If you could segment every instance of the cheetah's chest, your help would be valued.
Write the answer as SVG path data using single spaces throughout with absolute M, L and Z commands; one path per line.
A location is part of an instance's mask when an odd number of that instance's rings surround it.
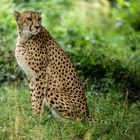
M 35 78 L 35 73 L 32 69 L 30 65 L 28 64 L 29 60 L 27 52 L 22 48 L 21 48 L 17 46 L 15 50 L 15 56 L 18 64 L 23 71 L 24 71 L 28 78 L 30 77 Z

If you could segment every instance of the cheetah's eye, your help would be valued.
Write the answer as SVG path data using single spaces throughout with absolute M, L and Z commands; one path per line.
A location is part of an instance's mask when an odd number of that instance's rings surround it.
M 29 17 L 25 19 L 29 20 L 27 21 L 31 21 L 33 20 Z
M 41 18 L 39 18 L 38 21 L 41 21 Z

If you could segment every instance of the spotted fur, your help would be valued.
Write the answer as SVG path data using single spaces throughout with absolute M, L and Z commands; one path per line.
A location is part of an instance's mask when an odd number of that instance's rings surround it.
M 15 51 L 15 55 L 18 63 L 21 68 L 25 73 L 29 81 L 29 87 L 31 95 L 32 106 L 34 114 L 41 114 L 43 107 L 43 102 L 46 101 L 48 106 L 52 109 L 52 112 L 55 116 L 65 118 L 74 118 L 78 120 L 89 119 L 87 120 L 92 120 L 93 118 L 89 113 L 83 88 L 77 73 L 74 65 L 69 58 L 50 34 L 41 24 L 41 14 L 37 12 L 29 11 L 24 12 L 20 14 L 15 10 L 14 15 L 19 29 L 18 32 L 19 32 L 17 44 Z

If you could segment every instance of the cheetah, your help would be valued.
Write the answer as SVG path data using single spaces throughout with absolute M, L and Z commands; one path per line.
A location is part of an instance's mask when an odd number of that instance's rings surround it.
M 78 74 L 77 74 L 75 66 L 65 52 L 61 49 L 59 45 L 46 29 L 42 26 L 41 21 L 41 13 L 32 11 L 25 11 L 21 13 L 14 11 L 14 17 L 16 21 L 18 28 L 18 37 L 15 52 L 15 56 L 18 64 L 25 73 L 27 78 L 29 82 L 29 89 L 31 96 L 32 109 L 34 114 L 38 116 L 38 115 L 42 114 L 43 110 L 44 102 L 46 102 L 48 107 L 51 109 L 54 116 L 60 118 L 72 118 L 76 120 L 93 120 L 94 117 L 90 114 L 87 105 L 86 98 L 84 94 L 84 90 L 79 78 Z

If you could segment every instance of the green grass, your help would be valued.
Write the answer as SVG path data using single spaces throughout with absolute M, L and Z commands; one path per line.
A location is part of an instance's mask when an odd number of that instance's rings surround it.
M 131 104 L 121 99 L 123 98 L 116 93 L 111 90 L 106 96 L 98 94 L 99 95 L 93 95 L 92 96 L 90 92 L 86 92 L 87 99 L 90 111 L 99 119 L 98 122 L 94 122 L 91 124 L 87 122 L 76 122 L 71 120 L 63 121 L 58 120 L 53 117 L 48 109 L 45 109 L 45 111 L 41 118 L 37 118 L 32 115 L 31 105 L 30 100 L 30 96 L 26 87 L 18 87 L 15 85 L 11 86 L 7 85 L 3 85 L 0 90 L 0 104 L 1 102 L 0 109 L 0 140 L 20 140 L 18 139 L 25 140 L 83 140 L 121 140 L 125 139 L 130 140 L 140 139 L 139 130 L 140 132 L 140 115 L 139 111 L 140 107 L 140 102 Z

